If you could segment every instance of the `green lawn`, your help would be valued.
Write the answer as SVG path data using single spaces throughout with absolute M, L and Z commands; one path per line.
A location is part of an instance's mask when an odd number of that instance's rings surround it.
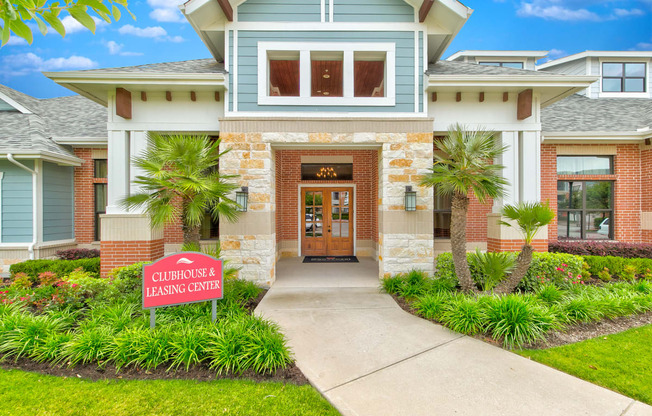
M 91 381 L 79 379 L 63 378 L 13 370 L 0 370 L 0 415 L 7 415 L 188 415 L 307 415 L 336 415 L 340 414 L 310 385 L 300 386 L 278 383 L 258 383 L 250 381 L 222 380 L 203 382 L 180 380 Z
M 542 350 L 520 350 L 519 354 L 583 379 L 616 391 L 645 403 L 652 405 L 652 324 L 617 334 L 596 338 L 573 344 Z

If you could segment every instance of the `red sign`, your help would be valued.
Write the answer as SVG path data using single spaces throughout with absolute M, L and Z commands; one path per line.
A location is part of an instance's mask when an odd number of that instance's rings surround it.
M 222 261 L 205 254 L 193 252 L 184 252 L 164 257 L 156 262 L 143 267 L 143 309 L 218 299 L 222 299 L 223 291 Z

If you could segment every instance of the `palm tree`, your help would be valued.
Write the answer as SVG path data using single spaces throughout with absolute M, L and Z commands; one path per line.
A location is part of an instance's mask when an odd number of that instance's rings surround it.
M 521 202 L 515 205 L 508 205 L 503 208 L 502 215 L 509 220 L 516 222 L 516 226 L 511 222 L 500 221 L 501 225 L 518 228 L 524 236 L 524 243 L 516 261 L 516 267 L 510 275 L 496 287 L 495 293 L 507 294 L 513 292 L 521 281 L 525 276 L 528 270 L 532 260 L 534 249 L 531 244 L 538 231 L 552 221 L 555 215 L 554 211 L 550 208 L 547 202 L 543 204 L 539 202 Z
M 220 140 L 213 140 L 205 135 L 186 135 L 182 134 L 170 135 L 149 132 L 148 137 L 148 148 L 142 155 L 133 159 L 134 165 L 142 170 L 146 175 L 137 176 L 134 183 L 140 186 L 141 191 L 122 200 L 121 205 L 127 208 L 143 208 L 150 217 L 152 226 L 157 227 L 174 222 L 181 218 L 184 244 L 192 243 L 199 244 L 201 224 L 207 210 L 216 221 L 220 217 L 230 221 L 237 220 L 237 204 L 226 195 L 238 187 L 228 180 L 235 177 L 220 175 L 217 169 L 219 159 L 225 152 L 219 153 Z
M 456 273 L 462 289 L 466 292 L 477 291 L 477 287 L 472 280 L 466 255 L 466 220 L 470 194 L 474 195 L 482 204 L 489 198 L 495 198 L 502 195 L 507 182 L 500 174 L 504 166 L 491 163 L 507 149 L 497 142 L 493 132 L 482 130 L 467 130 L 458 124 L 451 127 L 446 137 L 435 142 L 437 146 L 446 156 L 435 155 L 435 160 L 431 173 L 422 180 L 421 186 L 435 187 L 437 193 L 443 196 L 450 196 L 452 205 L 451 236 L 452 254 Z

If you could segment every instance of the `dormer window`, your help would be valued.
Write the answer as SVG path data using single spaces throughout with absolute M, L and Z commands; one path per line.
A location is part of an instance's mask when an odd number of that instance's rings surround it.
M 258 42 L 258 105 L 303 105 L 326 106 L 395 106 L 395 43 L 312 43 Z
M 1 99 L 0 100 L 0 112 L 18 112 L 18 110 L 9 104 L 5 101 Z
M 480 65 L 491 66 L 505 67 L 517 69 L 523 69 L 524 67 L 523 62 L 479 62 Z
M 646 63 L 628 63 L 604 62 L 602 65 L 602 92 L 636 92 L 641 93 L 646 92 Z

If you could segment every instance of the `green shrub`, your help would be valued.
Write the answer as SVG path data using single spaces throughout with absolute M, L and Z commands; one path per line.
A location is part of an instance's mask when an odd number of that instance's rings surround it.
M 477 248 L 475 253 L 470 253 L 468 257 L 470 266 L 472 264 L 480 279 L 480 285 L 483 291 L 491 291 L 498 283 L 506 278 L 507 274 L 512 272 L 516 264 L 516 257 L 514 253 L 504 252 L 495 253 L 493 252 L 482 252 Z
M 536 292 L 537 298 L 546 303 L 552 305 L 560 302 L 564 296 L 562 291 L 556 286 L 551 284 L 547 284 L 541 286 Z
M 610 271 L 612 277 L 625 279 L 626 280 L 634 280 L 631 278 L 632 272 L 636 275 L 645 275 L 648 269 L 652 270 L 652 259 L 642 258 L 628 258 L 609 256 L 583 256 L 589 266 L 591 273 L 595 275 L 606 268 Z
M 563 253 L 541 253 L 535 252 L 530 266 L 526 275 L 517 288 L 523 291 L 532 292 L 536 290 L 541 284 L 546 282 L 561 283 L 570 276 L 574 277 L 581 276 L 583 261 L 582 257 Z M 451 253 L 441 253 L 436 260 L 436 269 L 435 278 L 451 278 L 457 280 Z M 481 273 L 475 265 L 470 261 L 470 268 L 472 277 L 476 283 L 480 285 L 482 281 Z M 470 258 L 473 254 L 469 253 L 466 258 Z
M 435 320 L 439 321 L 447 303 L 451 298 L 451 296 L 445 292 L 436 292 L 434 293 L 429 293 L 416 298 L 411 306 L 416 310 L 419 315 L 427 319 Z
M 14 275 L 11 285 L 14 288 L 19 290 L 24 289 L 28 289 L 32 287 L 35 279 L 32 279 L 30 276 L 23 272 L 19 272 Z
M 383 278 L 381 282 L 381 286 L 384 291 L 389 294 L 399 295 L 401 288 L 403 284 L 403 279 L 402 275 L 393 275 L 395 276 L 390 276 Z
M 605 282 L 606 282 L 610 281 L 612 277 L 608 268 L 605 267 L 597 273 L 597 277 L 601 280 Z
M 24 273 L 31 277 L 35 281 L 40 273 L 47 272 L 51 272 L 59 276 L 64 276 L 69 274 L 76 269 L 79 268 L 95 276 L 99 276 L 100 272 L 100 258 L 92 258 L 90 259 L 68 260 L 48 260 L 44 259 L 38 260 L 30 260 L 23 262 L 14 264 L 10 266 L 10 272 L 12 277 L 19 273 Z
M 446 306 L 441 316 L 441 321 L 449 328 L 457 332 L 469 335 L 473 335 L 483 332 L 487 321 L 487 314 L 482 302 L 477 299 L 466 297 L 452 300 Z
M 556 317 L 547 309 L 538 305 L 530 299 L 522 295 L 511 294 L 506 296 L 492 298 L 487 305 L 487 328 L 495 340 L 502 339 L 505 346 L 511 348 L 517 347 L 543 339 L 546 332 L 560 327 Z
M 412 298 L 417 297 L 433 289 L 434 284 L 438 290 L 445 290 L 455 283 L 441 281 L 435 282 L 423 271 L 414 269 L 404 274 L 400 274 L 390 277 L 384 278 L 381 284 L 382 288 L 388 293 L 407 298 Z
M 79 363 L 85 364 L 95 362 L 101 367 L 106 363 L 106 359 L 110 356 L 112 344 L 113 336 L 112 330 L 105 326 L 98 326 L 96 327 L 88 327 L 76 332 L 66 344 L 64 344 L 61 358 L 71 366 L 73 366 Z

